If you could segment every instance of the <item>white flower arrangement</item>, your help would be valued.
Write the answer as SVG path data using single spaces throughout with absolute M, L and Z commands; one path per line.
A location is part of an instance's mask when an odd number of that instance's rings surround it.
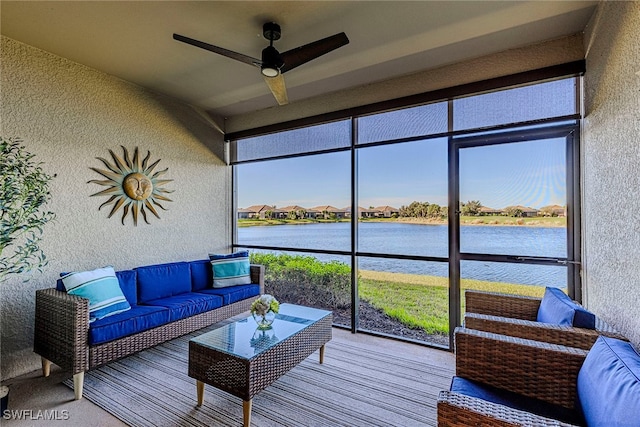
M 251 306 L 251 313 L 262 316 L 271 311 L 271 312 L 278 313 L 279 309 L 279 303 L 273 296 L 268 294 L 264 294 L 254 301 Z

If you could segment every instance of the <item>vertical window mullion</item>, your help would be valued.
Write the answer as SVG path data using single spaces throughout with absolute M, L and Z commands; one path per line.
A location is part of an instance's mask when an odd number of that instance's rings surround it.
M 351 308 L 351 330 L 354 334 L 358 330 L 359 324 L 359 307 L 358 284 L 358 260 L 356 256 L 358 249 L 358 217 L 359 213 L 358 208 L 358 167 L 357 152 L 355 148 L 357 139 L 358 122 L 356 118 L 351 118 L 351 146 L 350 150 L 351 154 L 351 249 Z

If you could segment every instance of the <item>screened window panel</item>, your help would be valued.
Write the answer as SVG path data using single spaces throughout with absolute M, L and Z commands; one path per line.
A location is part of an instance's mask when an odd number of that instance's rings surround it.
M 240 209 L 238 213 L 238 244 L 259 245 L 320 250 L 341 250 L 348 251 L 350 247 L 350 151 L 318 154 L 261 162 L 253 162 L 236 165 L 237 191 L 237 202 Z M 256 225 L 251 221 L 271 219 L 278 225 L 265 227 L 244 225 Z M 293 225 L 286 222 L 293 219 Z
M 405 138 L 443 133 L 447 132 L 447 102 L 441 102 L 439 103 L 431 104 L 361 117 L 357 119 L 358 123 L 358 138 L 357 143 L 360 144 Z
M 360 228 L 358 232 L 359 250 L 363 252 L 446 257 L 448 253 L 448 242 L 446 221 L 448 196 L 447 176 L 447 137 L 376 146 L 366 146 L 358 148 L 358 187 Z
M 344 120 L 303 128 L 250 138 L 232 142 L 231 162 L 232 163 L 306 153 L 311 153 L 320 151 L 350 147 L 351 141 L 351 120 Z
M 576 93 L 575 89 L 576 79 L 572 78 L 533 85 L 462 98 L 453 101 L 453 122 L 455 131 L 501 125 L 576 114 Z

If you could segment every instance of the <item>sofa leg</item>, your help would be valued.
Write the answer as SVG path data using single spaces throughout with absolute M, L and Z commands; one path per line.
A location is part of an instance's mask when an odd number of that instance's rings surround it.
M 84 372 L 79 372 L 81 373 L 74 374 L 73 379 L 74 386 L 75 400 L 79 400 L 81 399 L 83 394 Z
M 42 369 L 43 375 L 44 377 L 48 377 L 50 375 L 50 371 L 51 363 L 50 361 L 43 357 L 41 357 Z

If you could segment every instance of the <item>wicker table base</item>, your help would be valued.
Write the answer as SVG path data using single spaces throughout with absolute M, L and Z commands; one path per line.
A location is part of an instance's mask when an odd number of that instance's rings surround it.
M 247 332 L 256 328 L 252 318 L 243 319 L 192 339 L 189 343 L 189 368 L 188 375 L 196 380 L 197 404 L 201 406 L 204 399 L 204 385 L 208 384 L 243 399 L 243 419 L 245 427 L 250 425 L 252 398 L 318 349 L 320 350 L 320 363 L 323 363 L 325 345 L 331 338 L 332 312 L 288 304 L 282 304 L 280 311 L 272 327 L 270 340 L 258 344 Z M 249 340 L 254 348 L 254 354 L 248 354 Z

